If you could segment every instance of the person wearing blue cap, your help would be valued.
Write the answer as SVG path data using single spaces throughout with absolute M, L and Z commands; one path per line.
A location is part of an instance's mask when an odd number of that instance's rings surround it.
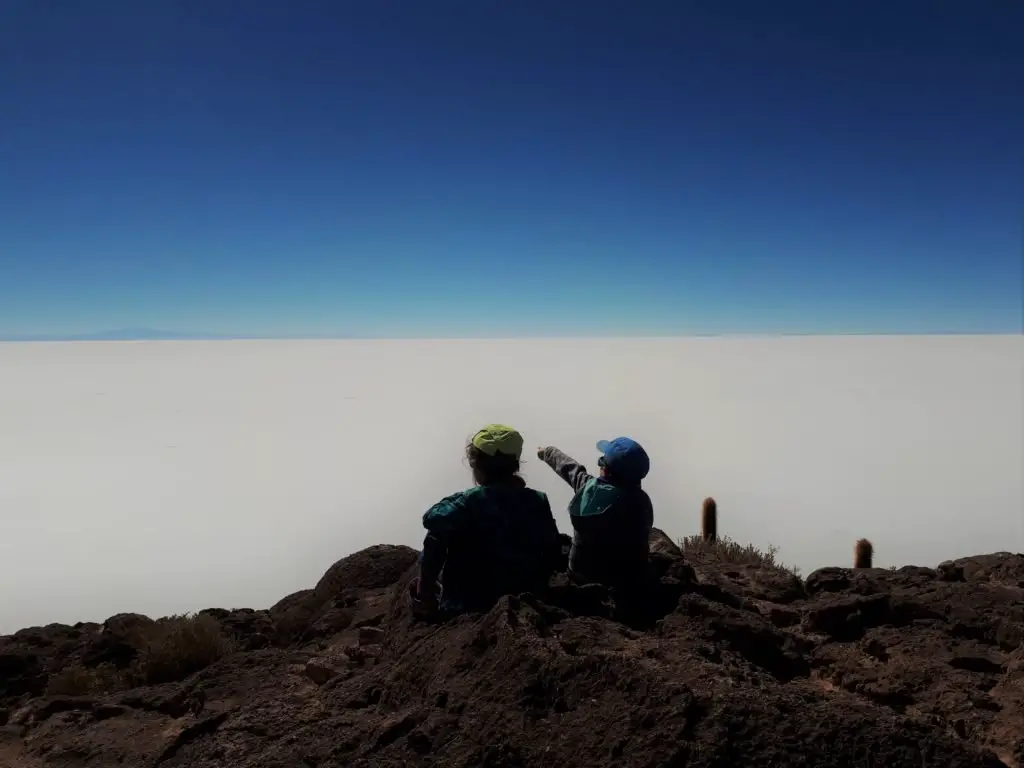
M 641 485 L 651 469 L 649 457 L 641 445 L 629 437 L 619 437 L 612 440 L 597 442 L 599 475 L 595 477 L 589 474 L 584 466 L 553 446 L 539 448 L 536 454 L 573 488 L 575 494 L 569 505 L 570 518 L 574 531 L 573 542 L 569 557 L 569 573 L 576 581 L 597 582 L 616 587 L 634 587 L 646 577 L 649 551 L 649 537 L 653 522 L 653 504 Z

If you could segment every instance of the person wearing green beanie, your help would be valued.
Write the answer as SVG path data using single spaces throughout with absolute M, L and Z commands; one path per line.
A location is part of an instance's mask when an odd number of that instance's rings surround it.
M 522 435 L 510 426 L 491 423 L 479 430 L 468 442 L 464 452 L 475 482 L 473 487 L 447 496 L 429 508 L 422 518 L 426 533 L 420 560 L 420 574 L 409 588 L 417 613 L 431 615 L 486 611 L 503 595 L 534 591 L 544 588 L 561 555 L 561 541 L 548 498 L 543 492 L 530 488 L 519 474 L 523 443 Z

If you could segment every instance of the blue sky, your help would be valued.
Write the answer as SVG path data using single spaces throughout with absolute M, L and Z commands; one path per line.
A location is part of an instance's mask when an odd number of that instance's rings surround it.
M 134 325 L 197 332 L 286 335 L 428 335 L 911 332 L 1021 332 L 1024 81 L 1024 5 L 990 0 L 973 3 L 678 0 L 637 3 L 530 0 L 510 2 L 169 2 L 0 0 L 0 334 L 73 333 Z

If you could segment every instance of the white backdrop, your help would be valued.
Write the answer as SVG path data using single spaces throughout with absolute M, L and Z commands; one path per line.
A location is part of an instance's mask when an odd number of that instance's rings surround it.
M 52 621 L 100 620 L 122 610 L 158 615 L 207 607 L 268 606 L 291 591 L 311 587 L 335 558 L 376 542 L 420 544 L 420 515 L 435 500 L 470 483 L 461 455 L 467 437 L 486 421 L 510 422 L 524 432 L 529 450 L 524 473 L 531 484 L 550 493 L 561 529 L 568 532 L 569 489 L 533 456 L 532 445 L 553 443 L 593 466 L 595 440 L 627 434 L 643 442 L 653 460 L 647 487 L 656 505 L 656 523 L 675 537 L 697 531 L 701 499 L 713 494 L 720 504 L 720 532 L 746 542 L 778 544 L 783 559 L 805 569 L 850 562 L 853 539 L 868 536 L 876 545 L 876 564 L 930 563 L 973 553 L 1024 549 L 1024 336 L 992 337 L 829 337 L 572 340 L 62 343 L 0 345 L 0 632 Z

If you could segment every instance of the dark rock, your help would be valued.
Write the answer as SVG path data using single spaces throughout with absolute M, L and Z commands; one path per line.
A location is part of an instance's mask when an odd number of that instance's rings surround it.
M 961 655 L 957 655 L 949 660 L 949 665 L 954 668 L 974 672 L 992 674 L 998 674 L 1004 671 L 1003 665 L 999 662 L 993 660 L 983 656 Z
M 812 596 L 822 592 L 841 592 L 849 589 L 851 582 L 850 573 L 848 569 L 836 567 L 827 567 L 816 570 L 807 576 L 805 583 L 807 593 Z
M 351 626 L 353 622 L 353 616 L 351 610 L 336 606 L 327 606 L 311 624 L 303 637 L 307 639 L 329 637 Z
M 1007 652 L 1013 651 L 1024 645 L 1024 622 L 1007 619 L 999 620 L 995 633 L 995 640 L 1001 649 Z
M 0 701 L 7 699 L 17 699 L 24 696 L 37 696 L 42 694 L 46 687 L 48 676 L 40 655 L 29 648 L 23 647 L 6 652 L 0 649 Z
M 947 582 L 961 582 L 966 581 L 963 566 L 950 561 L 946 561 L 940 564 L 936 569 L 940 579 Z
M 122 716 L 131 711 L 126 707 L 115 704 L 101 703 L 95 706 L 92 711 L 92 715 L 95 720 L 104 720 Z
M 957 559 L 952 561 L 953 565 L 962 569 L 966 581 L 985 582 L 1024 587 L 1024 554 L 1018 553 L 1001 552 L 987 555 L 981 555 Z
M 384 588 L 393 585 L 418 558 L 418 552 L 407 546 L 377 545 L 353 554 L 338 561 L 327 570 L 314 589 L 314 594 L 318 600 L 325 601 L 338 595 L 344 590 L 359 590 Z
M 155 621 L 147 616 L 135 613 L 120 613 L 109 618 L 102 624 L 102 632 L 113 635 L 117 637 L 128 637 L 139 630 L 151 626 Z
M 358 629 L 358 641 L 360 645 L 371 645 L 380 644 L 383 640 L 384 634 L 383 630 L 378 627 L 363 626 Z
M 769 605 L 766 610 L 765 614 L 769 621 L 775 626 L 781 628 L 794 626 L 800 623 L 802 617 L 799 611 L 792 608 L 773 605 Z
M 656 580 L 669 575 L 669 571 L 678 564 L 679 559 L 670 555 L 656 552 L 652 552 L 649 556 L 649 563 L 652 580 Z
M 312 681 L 318 685 L 323 685 L 333 678 L 340 674 L 340 670 L 335 665 L 323 660 L 313 659 L 306 663 L 304 670 L 307 677 Z
M 124 669 L 130 666 L 138 654 L 138 649 L 134 644 L 124 637 L 113 633 L 103 633 L 94 635 L 84 644 L 81 654 L 82 663 L 89 667 L 95 667 L 108 663 L 118 669 Z
M 963 559 L 933 569 L 820 569 L 803 582 L 781 569 L 716 561 L 711 549 L 692 562 L 675 553 L 668 537 L 656 539 L 647 586 L 632 592 L 572 583 L 563 573 L 540 593 L 503 597 L 487 612 L 431 622 L 413 621 L 406 587 L 416 570 L 416 551 L 402 547 L 374 547 L 335 563 L 317 589 L 292 594 L 267 611 L 209 609 L 234 650 L 179 682 L 78 696 L 42 696 L 48 675 L 72 667 L 88 682 L 95 663 L 126 663 L 133 631 L 148 625 L 145 616 L 92 625 L 34 627 L 0 640 L 0 765 L 130 765 L 336 768 L 343 765 L 561 766 L 643 765 L 849 768 L 853 766 L 999 768 L 1024 760 L 1024 594 L 1018 585 L 1017 556 L 1008 554 Z
M 271 639 L 266 635 L 261 632 L 257 632 L 253 634 L 246 636 L 242 645 L 243 650 L 257 650 L 268 647 L 271 643 Z
M 207 615 L 223 623 L 224 620 L 231 616 L 232 612 L 225 609 L 210 608 L 199 611 L 199 615 Z
M 652 528 L 649 538 L 649 549 L 652 554 L 664 555 L 673 558 L 682 558 L 682 553 L 679 547 L 665 532 L 658 528 Z
M 835 599 L 823 605 L 814 607 L 804 613 L 804 626 L 809 632 L 822 633 L 837 641 L 850 641 L 859 639 L 867 629 L 881 625 L 892 619 L 892 606 L 890 597 L 886 595 L 858 596 Z

